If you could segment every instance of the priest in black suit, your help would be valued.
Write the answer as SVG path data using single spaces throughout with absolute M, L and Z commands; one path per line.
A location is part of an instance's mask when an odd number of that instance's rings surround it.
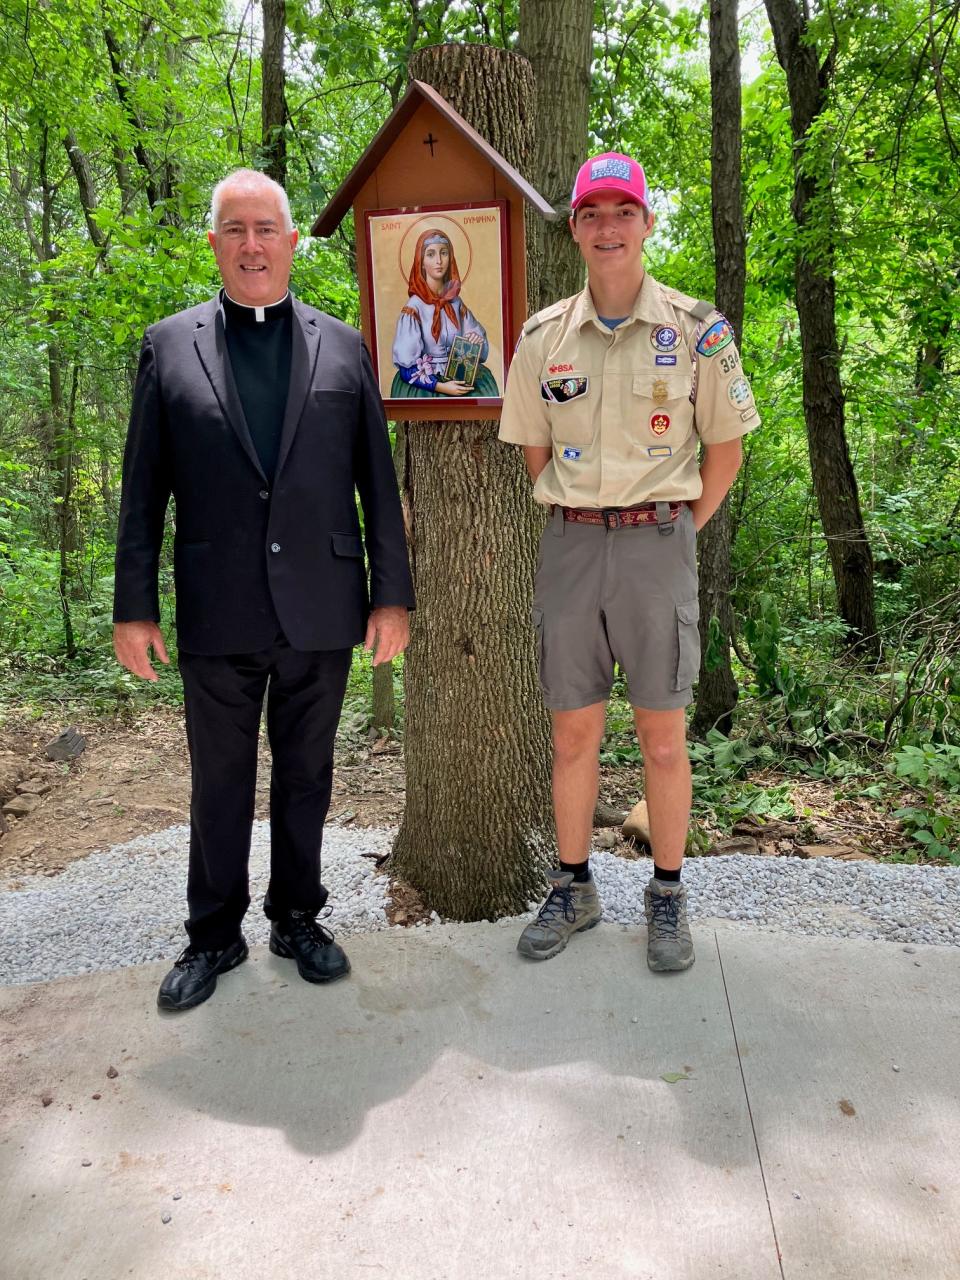
M 322 832 L 331 794 L 333 745 L 354 646 L 362 641 L 380 663 L 395 657 L 408 644 L 408 611 L 414 603 L 401 511 L 384 414 L 369 355 L 357 331 L 293 298 L 287 286 L 297 237 L 284 190 L 261 173 L 240 169 L 214 189 L 210 238 L 224 287 L 216 298 L 151 325 L 144 337 L 125 454 L 116 565 L 114 649 L 121 664 L 144 679 L 157 679 L 149 655 L 168 661 L 158 623 L 158 565 L 167 504 L 174 497 L 176 624 L 192 772 L 187 946 L 161 984 L 157 1003 L 164 1009 L 188 1009 L 210 997 L 219 976 L 248 956 L 240 924 L 249 905 L 248 863 L 254 806 L 258 733 L 264 695 L 271 751 L 271 874 L 263 909 L 272 922 L 270 949 L 295 961 L 305 980 L 322 983 L 349 973 L 348 957 L 316 918 L 328 896 L 319 876 Z M 355 494 L 364 510 L 361 531 Z

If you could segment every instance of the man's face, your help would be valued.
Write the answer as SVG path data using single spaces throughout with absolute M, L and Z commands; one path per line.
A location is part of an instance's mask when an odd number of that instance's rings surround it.
M 575 216 L 570 219 L 571 232 L 591 273 L 596 271 L 611 276 L 635 271 L 641 264 L 643 243 L 652 230 L 654 221 L 652 212 L 648 214 L 637 201 L 610 192 L 609 194 L 588 197 L 579 207 Z
M 218 228 L 208 233 L 226 293 L 236 302 L 250 306 L 264 306 L 281 300 L 287 291 L 294 250 L 298 237 L 298 231 L 286 232 L 279 197 L 268 188 L 239 185 L 235 188 L 228 186 L 222 193 Z

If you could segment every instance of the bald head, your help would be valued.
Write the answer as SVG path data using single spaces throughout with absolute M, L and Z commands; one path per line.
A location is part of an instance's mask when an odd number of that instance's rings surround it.
M 269 193 L 276 199 L 283 223 L 283 228 L 288 234 L 294 230 L 288 197 L 283 187 L 261 172 L 250 169 L 238 169 L 221 180 L 213 190 L 211 201 L 211 219 L 213 231 L 217 232 L 220 226 L 222 206 L 226 195 L 242 196 L 247 195 L 261 197 Z

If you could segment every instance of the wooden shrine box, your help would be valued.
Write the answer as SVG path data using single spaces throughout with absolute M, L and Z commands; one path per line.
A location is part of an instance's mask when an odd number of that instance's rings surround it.
M 312 227 L 312 235 L 330 237 L 353 206 L 362 325 L 389 417 L 428 420 L 498 419 L 505 378 L 520 329 L 527 316 L 524 234 L 524 201 L 546 218 L 556 218 L 553 208 L 430 85 L 412 80 L 404 96 Z

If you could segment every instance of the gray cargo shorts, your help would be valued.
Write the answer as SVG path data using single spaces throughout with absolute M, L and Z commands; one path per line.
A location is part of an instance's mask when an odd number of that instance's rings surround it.
M 667 536 L 654 523 L 618 528 L 564 522 L 561 508 L 555 508 L 542 535 L 535 583 L 533 617 L 539 653 L 540 680 L 547 707 L 555 711 L 579 709 L 610 698 L 616 662 L 625 676 L 631 705 L 652 710 L 680 709 L 692 701 L 692 685 L 699 671 L 700 651 L 696 533 L 690 508 L 685 504 Z

